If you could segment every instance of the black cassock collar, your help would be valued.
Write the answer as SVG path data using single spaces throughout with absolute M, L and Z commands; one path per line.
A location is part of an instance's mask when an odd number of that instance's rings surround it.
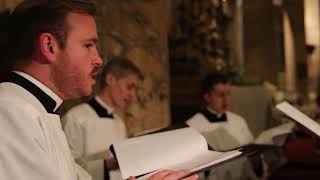
M 205 109 L 200 112 L 209 120 L 207 121 L 209 121 L 213 123 L 216 122 L 226 122 L 227 120 L 227 118 L 226 113 L 224 113 L 220 116 L 217 115 L 217 114 L 210 112 L 206 107 Z
M 40 102 L 44 107 L 48 113 L 56 113 L 54 110 L 57 104 L 57 102 L 53 99 L 46 93 L 33 83 L 27 79 L 20 75 L 14 72 L 10 72 L 9 76 L 6 82 L 10 82 L 18 85 L 22 87 L 28 91 L 40 101 Z
M 94 98 L 91 99 L 91 100 L 87 102 L 91 107 L 92 108 L 95 110 L 99 117 L 109 118 L 112 119 L 114 118 L 113 114 L 108 112 L 107 109 L 106 109 Z

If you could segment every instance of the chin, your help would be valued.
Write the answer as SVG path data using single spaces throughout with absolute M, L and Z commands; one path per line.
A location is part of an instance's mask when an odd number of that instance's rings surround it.
M 217 113 L 222 114 L 226 112 L 226 110 L 222 109 L 224 110 L 217 111 Z
M 121 109 L 124 109 L 128 106 L 126 106 L 122 104 L 117 106 Z
M 80 97 L 83 96 L 89 96 L 92 92 L 93 91 L 92 88 L 92 87 L 89 88 L 84 89 L 83 93 L 82 91 L 82 95 L 80 95 Z
M 129 106 L 125 103 L 119 103 L 118 106 L 120 109 L 125 109 Z
M 92 81 L 92 86 L 96 84 L 96 80 L 95 79 L 91 79 Z
M 78 89 L 70 90 L 70 88 L 68 92 L 64 94 L 63 99 L 64 100 L 74 99 L 79 98 L 81 97 L 90 95 L 92 92 L 92 88 L 81 88 L 83 89 Z

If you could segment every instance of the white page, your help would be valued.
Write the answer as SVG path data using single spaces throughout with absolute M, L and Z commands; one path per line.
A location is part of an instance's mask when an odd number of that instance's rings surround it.
M 131 176 L 135 176 L 150 172 L 161 169 L 166 168 L 170 166 L 180 164 L 185 161 L 188 161 L 194 157 L 207 152 L 207 144 L 203 136 L 195 130 L 191 128 L 185 128 L 166 132 L 153 134 L 132 138 L 127 140 L 123 142 L 115 143 L 114 147 L 117 157 L 123 180 Z
M 243 153 L 237 150 L 236 150 L 225 152 L 209 151 L 209 149 L 206 153 L 198 155 L 198 156 L 193 159 L 180 164 L 174 165 L 167 168 L 165 169 L 176 170 L 180 170 L 185 169 L 183 170 L 188 170 L 192 173 L 210 166 L 213 165 L 217 165 L 226 161 L 229 159 L 231 159 L 241 155 Z M 158 172 L 157 170 L 156 172 L 154 172 L 139 178 L 139 180 L 143 180 Z
M 287 123 L 271 128 L 264 131 L 255 139 L 254 143 L 257 144 L 266 144 L 273 145 L 275 144 L 273 140 L 273 138 L 280 135 L 288 134 L 293 131 L 292 130 L 295 124 L 291 122 Z
M 232 135 L 224 128 L 219 127 L 211 131 L 205 131 L 200 133 L 205 137 L 205 138 L 210 147 L 217 151 L 227 151 L 233 149 L 237 147 L 240 147 L 240 144 L 236 138 Z
M 300 124 L 304 126 L 320 137 L 320 125 L 316 122 L 304 114 L 288 103 L 287 102 L 283 102 L 279 104 L 275 107 L 277 108 L 284 113 L 296 121 Z
M 172 166 L 172 169 L 177 170 L 186 169 L 190 171 L 190 172 L 194 172 L 202 169 L 211 165 L 214 165 L 219 164 L 227 160 L 242 154 L 243 153 L 237 150 L 225 152 L 221 152 L 213 151 L 208 150 L 206 153 L 199 155 L 193 159 L 191 160 L 175 166 Z

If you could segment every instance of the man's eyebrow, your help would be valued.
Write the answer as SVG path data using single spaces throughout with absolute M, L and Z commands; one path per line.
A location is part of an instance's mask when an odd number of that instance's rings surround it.
M 89 41 L 94 43 L 97 44 L 98 42 L 98 38 L 88 38 L 90 39 L 86 39 L 85 41 Z

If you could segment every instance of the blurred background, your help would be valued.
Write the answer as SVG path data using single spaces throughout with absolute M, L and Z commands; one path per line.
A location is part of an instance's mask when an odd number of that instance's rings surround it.
M 316 120 L 320 117 L 317 101 L 319 96 L 320 26 L 320 0 L 94 0 L 98 5 L 98 13 L 97 20 L 100 39 L 99 46 L 100 53 L 105 61 L 121 56 L 131 59 L 143 71 L 145 78 L 136 103 L 129 108 L 122 116 L 126 120 L 128 131 L 131 136 L 145 131 L 182 123 L 198 111 L 201 106 L 200 87 L 203 76 L 212 71 L 222 72 L 228 75 L 232 82 L 231 99 L 231 110 L 245 117 L 253 134 L 257 135 L 264 130 L 286 121 L 278 112 L 274 110 L 274 105 L 286 99 L 308 115 Z M 1 54 L 0 77 L 2 81 L 10 69 L 11 62 L 6 57 L 6 25 L 9 13 L 20 0 L 0 0 L 0 30 L 1 36 L 0 40 Z M 80 99 L 66 102 L 60 110 L 61 115 L 72 106 L 88 98 Z
M 232 81 L 232 105 L 231 109 L 237 112 L 246 110 L 265 111 L 264 106 L 271 106 L 283 100 L 288 100 L 313 116 L 316 116 L 316 102 L 319 90 L 319 62 L 320 58 L 319 49 L 320 39 L 319 0 L 173 0 L 95 0 L 98 5 L 98 15 L 97 19 L 100 39 L 99 46 L 101 55 L 105 61 L 120 56 L 129 58 L 142 69 L 146 77 L 136 103 L 123 115 L 130 126 L 129 131 L 133 134 L 140 131 L 167 126 L 176 123 L 183 122 L 198 110 L 201 104 L 200 89 L 200 83 L 203 76 L 209 72 L 216 71 L 226 73 Z M 7 16 L 20 0 L 0 0 L 1 40 L 1 48 L 5 50 Z M 255 134 L 273 123 L 270 118 L 254 119 L 247 117 L 246 113 L 238 112 L 248 119 L 250 127 Z M 1 74 L 2 80 L 10 69 L 10 60 L 6 60 L 6 51 L 2 51 Z M 69 107 L 82 100 L 76 100 L 68 103 L 60 110 L 62 115 Z M 263 116 L 271 115 L 268 113 Z
M 320 0 L 95 0 L 98 6 L 98 13 L 97 20 L 100 39 L 99 44 L 100 53 L 105 61 L 121 56 L 129 58 L 144 72 L 145 79 L 138 95 L 137 101 L 125 111 L 121 113 L 126 122 L 129 134 L 133 136 L 142 132 L 182 123 L 193 115 L 201 106 L 201 79 L 209 72 L 215 71 L 225 73 L 232 81 L 231 98 L 231 110 L 241 115 L 247 120 L 249 127 L 256 137 L 263 130 L 288 121 L 273 108 L 278 102 L 288 101 L 305 113 L 316 120 L 320 119 L 318 103 L 319 99 L 320 55 Z M 319 155 L 319 141 L 313 137 L 297 140 L 286 146 L 287 158 L 293 162 L 293 169 L 287 168 L 270 177 L 281 179 L 305 178 L 310 179 L 319 177 L 320 162 Z M 12 63 L 7 57 L 6 44 L 7 40 L 6 29 L 9 13 L 21 0 L 0 0 L 0 41 L 1 53 L 0 80 L 4 79 L 9 71 Z M 60 111 L 61 115 L 74 105 L 89 98 L 85 97 L 81 99 L 65 102 Z

